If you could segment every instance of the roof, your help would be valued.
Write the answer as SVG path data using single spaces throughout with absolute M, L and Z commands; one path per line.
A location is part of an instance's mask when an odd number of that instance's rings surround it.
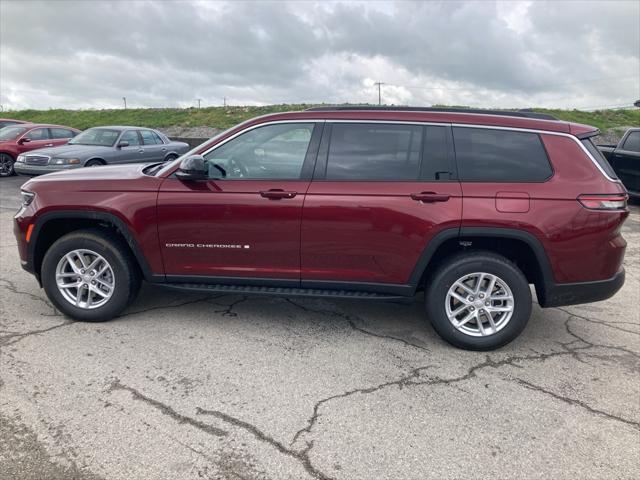
M 248 121 L 242 124 L 243 128 L 249 125 L 271 121 L 294 120 L 360 120 L 383 121 L 428 122 L 437 123 L 482 125 L 565 133 L 580 136 L 589 136 L 598 133 L 597 127 L 556 120 L 534 117 L 522 114 L 531 112 L 514 112 L 502 111 L 498 114 L 494 111 L 454 109 L 399 108 L 359 107 L 346 108 L 340 107 L 321 108 L 295 112 L 286 112 L 265 115 Z
M 18 127 L 29 128 L 63 128 L 75 130 L 79 130 L 73 127 L 65 126 L 66 125 L 49 124 L 37 123 L 23 122 L 12 126 Z
M 153 130 L 154 129 L 148 127 L 132 126 L 119 126 L 99 125 L 101 126 L 90 127 L 93 128 L 100 128 L 116 130 L 121 131 L 131 129 L 133 129 Z
M 18 124 L 29 123 L 22 120 L 15 119 L 9 118 L 0 118 L 0 121 L 5 122 L 13 122 L 17 124 Z

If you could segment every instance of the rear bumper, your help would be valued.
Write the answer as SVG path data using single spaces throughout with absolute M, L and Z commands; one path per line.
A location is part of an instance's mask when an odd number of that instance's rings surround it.
M 618 292 L 625 282 L 625 271 L 622 267 L 615 276 L 609 279 L 589 282 L 554 284 L 547 286 L 543 296 L 539 299 L 541 307 L 554 307 L 588 303 L 600 301 L 610 298 Z

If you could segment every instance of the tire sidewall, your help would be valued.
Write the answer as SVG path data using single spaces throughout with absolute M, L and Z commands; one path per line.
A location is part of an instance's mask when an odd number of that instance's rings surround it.
M 520 270 L 509 262 L 492 256 L 480 255 L 476 257 L 472 255 L 466 255 L 447 265 L 438 271 L 426 293 L 426 306 L 428 317 L 436 331 L 447 341 L 458 347 L 473 350 L 489 350 L 498 348 L 510 342 L 518 336 L 526 326 L 531 313 L 531 292 L 528 282 Z M 514 299 L 514 311 L 511 318 L 505 327 L 495 334 L 484 337 L 474 337 L 463 333 L 456 329 L 447 317 L 445 305 L 447 294 L 450 288 L 460 277 L 477 272 L 489 273 L 497 276 L 508 285 L 512 292 Z
M 111 319 L 120 313 L 129 304 L 132 278 L 128 263 L 122 253 L 111 243 L 95 235 L 85 234 L 81 236 L 69 236 L 61 238 L 50 247 L 44 258 L 41 271 L 43 286 L 47 295 L 57 309 L 66 315 L 77 320 L 86 321 L 103 321 Z M 84 309 L 77 307 L 66 300 L 58 288 L 56 282 L 56 269 L 59 261 L 65 254 L 78 249 L 84 249 L 91 250 L 103 256 L 110 265 L 113 271 L 115 279 L 115 285 L 113 294 L 107 303 L 95 309 Z
M 0 177 L 9 177 L 15 175 L 15 161 L 12 156 L 6 153 L 0 153 L 0 154 L 3 158 L 4 159 L 8 159 L 10 163 L 10 171 L 7 173 L 0 171 Z

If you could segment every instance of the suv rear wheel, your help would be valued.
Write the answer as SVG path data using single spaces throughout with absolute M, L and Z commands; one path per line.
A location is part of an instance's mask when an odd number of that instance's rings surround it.
M 435 329 L 442 338 L 457 347 L 472 350 L 491 350 L 507 344 L 518 336 L 526 326 L 531 313 L 531 293 L 528 282 L 523 274 L 514 264 L 504 257 L 489 252 L 460 253 L 441 265 L 429 282 L 426 292 L 426 307 L 428 317 Z
M 62 237 L 51 246 L 45 255 L 42 266 L 42 282 L 48 297 L 62 313 L 77 320 L 88 321 L 101 321 L 113 318 L 128 306 L 138 293 L 141 281 L 137 267 L 132 260 L 127 247 L 120 238 L 96 230 L 85 230 L 71 233 Z

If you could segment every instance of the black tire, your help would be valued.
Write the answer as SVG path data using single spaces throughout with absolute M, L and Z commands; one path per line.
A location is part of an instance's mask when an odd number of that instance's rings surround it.
M 85 165 L 85 167 L 94 167 L 103 166 L 104 164 L 105 163 L 100 160 L 96 159 L 91 159 L 93 160 L 89 160 Z
M 56 241 L 47 251 L 43 260 L 41 271 L 42 282 L 46 293 L 51 302 L 64 314 L 76 320 L 94 322 L 110 320 L 123 311 L 135 298 L 140 288 L 141 282 L 140 270 L 131 255 L 127 245 L 120 237 L 107 231 L 98 229 L 77 231 L 67 234 Z M 115 279 L 115 283 L 112 295 L 105 304 L 94 309 L 87 309 L 78 307 L 70 303 L 61 293 L 57 286 L 56 279 L 56 267 L 63 256 L 72 251 L 79 249 L 91 250 L 102 256 L 111 266 Z
M 505 345 L 515 339 L 524 329 L 531 315 L 532 301 L 530 287 L 520 268 L 504 257 L 490 252 L 478 251 L 457 254 L 442 263 L 433 275 L 429 278 L 425 294 L 425 303 L 428 318 L 437 332 L 444 340 L 457 347 L 469 350 L 493 350 Z M 501 330 L 486 336 L 473 336 L 457 329 L 448 318 L 446 310 L 447 295 L 452 285 L 460 278 L 477 272 L 488 273 L 499 277 L 510 289 L 513 295 L 513 312 L 511 317 Z
M 170 162 L 178 158 L 178 156 L 173 154 L 169 154 L 164 160 L 164 162 Z
M 0 153 L 0 177 L 7 177 L 15 175 L 14 166 L 15 161 L 11 155 L 7 153 Z

